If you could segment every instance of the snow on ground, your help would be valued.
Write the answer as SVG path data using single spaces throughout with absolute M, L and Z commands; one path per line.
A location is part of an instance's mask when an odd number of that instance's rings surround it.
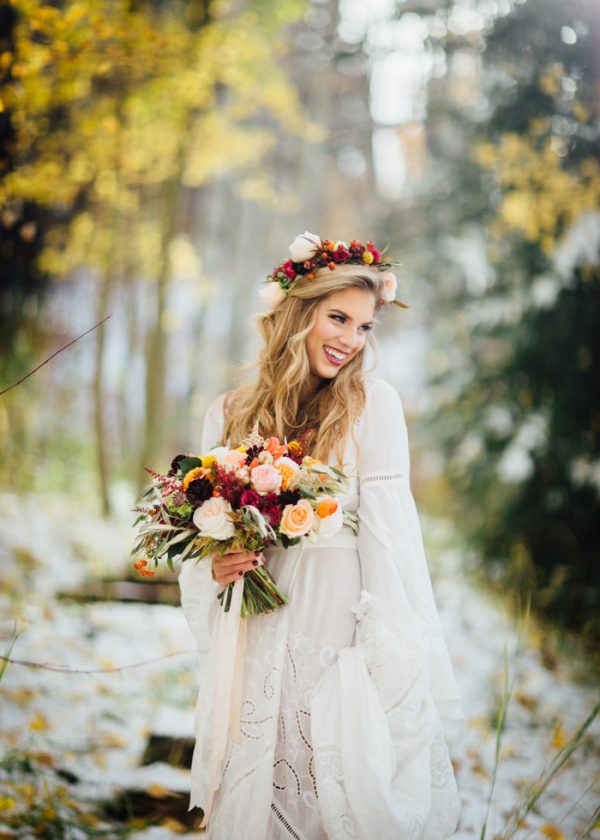
M 134 669 L 102 674 L 66 674 L 9 664 L 0 685 L 0 747 L 4 753 L 17 749 L 50 753 L 60 767 L 73 773 L 80 781 L 72 786 L 72 796 L 99 800 L 123 788 L 188 790 L 188 772 L 163 764 L 138 766 L 150 732 L 190 737 L 196 692 L 194 645 L 180 609 L 161 605 L 110 603 L 69 604 L 56 600 L 55 593 L 92 577 L 126 573 L 132 541 L 130 514 L 109 522 L 91 516 L 71 501 L 54 497 L 0 495 L 0 500 L 0 558 L 2 581 L 0 632 L 4 652 L 15 620 L 21 633 L 11 653 L 14 658 L 84 669 L 119 667 L 172 654 L 178 655 Z M 494 764 L 495 730 L 506 648 L 510 679 L 514 681 L 486 838 L 501 834 L 509 813 L 591 711 L 598 697 L 594 686 L 574 681 L 571 663 L 559 658 L 551 671 L 545 666 L 540 650 L 540 631 L 532 621 L 521 654 L 517 657 L 514 621 L 503 606 L 467 582 L 460 568 L 460 550 L 452 546 L 444 523 L 422 519 L 433 569 L 436 596 L 463 698 L 467 722 L 460 740 L 451 746 L 464 807 L 455 840 L 479 839 L 485 816 Z M 521 839 L 540 837 L 575 840 L 597 806 L 600 741 L 600 720 L 595 720 L 580 746 L 514 836 Z M 143 840 L 159 840 L 174 836 L 172 829 L 156 827 L 130 835 Z

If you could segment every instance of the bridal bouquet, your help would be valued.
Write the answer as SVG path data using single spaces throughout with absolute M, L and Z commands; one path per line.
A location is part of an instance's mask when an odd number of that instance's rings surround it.
M 300 441 L 281 443 L 276 437 L 262 438 L 258 433 L 258 422 L 252 432 L 238 448 L 215 447 L 204 456 L 176 455 L 167 476 L 146 468 L 152 477 L 152 483 L 142 494 L 135 509 L 140 513 L 133 526 L 138 528 L 137 540 L 131 554 L 140 557 L 134 565 L 142 575 L 153 575 L 149 562 L 156 566 L 163 557 L 172 570 L 174 560 L 202 559 L 215 552 L 222 554 L 231 549 L 257 553 L 270 546 L 278 545 L 287 548 L 301 541 L 333 536 L 346 523 L 356 534 L 359 524 L 355 514 L 343 510 L 339 497 L 348 478 L 338 468 L 326 465 L 304 453 Z M 245 616 L 269 612 L 288 602 L 264 565 L 245 573 L 241 614 Z M 228 584 L 218 596 L 224 609 L 229 610 L 233 584 Z

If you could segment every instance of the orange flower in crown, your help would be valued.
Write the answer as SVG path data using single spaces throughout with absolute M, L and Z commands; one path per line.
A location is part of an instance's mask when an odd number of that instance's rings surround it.
M 260 293 L 262 299 L 270 309 L 274 309 L 286 296 L 300 278 L 314 279 L 314 274 L 319 268 L 327 267 L 332 270 L 338 265 L 353 264 L 373 267 L 383 271 L 383 283 L 382 300 L 386 303 L 393 303 L 407 309 L 407 305 L 395 300 L 397 281 L 395 275 L 390 269 L 400 263 L 384 259 L 383 254 L 370 240 L 363 245 L 359 240 L 352 240 L 349 244 L 344 241 L 323 240 L 315 234 L 306 231 L 302 234 L 298 235 L 289 247 L 291 257 L 275 268 L 267 277 Z

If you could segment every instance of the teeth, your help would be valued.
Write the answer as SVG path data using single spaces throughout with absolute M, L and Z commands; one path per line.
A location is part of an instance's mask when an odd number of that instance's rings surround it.
M 341 361 L 345 358 L 345 354 L 342 354 L 335 350 L 327 346 L 325 348 L 330 355 L 337 359 Z

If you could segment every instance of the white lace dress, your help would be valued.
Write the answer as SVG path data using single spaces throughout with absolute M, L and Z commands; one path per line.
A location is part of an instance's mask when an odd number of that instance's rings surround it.
M 214 790 L 206 837 L 221 840 L 244 838 L 255 840 L 375 840 L 439 840 L 450 837 L 457 825 L 460 803 L 443 729 L 446 722 L 463 719 L 459 696 L 431 588 L 418 517 L 409 482 L 409 449 L 403 407 L 395 390 L 382 379 L 366 377 L 366 405 L 356 425 L 358 453 L 349 435 L 344 467 L 354 477 L 344 506 L 359 512 L 359 537 L 345 529 L 330 539 L 285 550 L 267 549 L 267 565 L 291 603 L 273 613 L 246 619 L 246 644 L 243 666 L 238 740 L 229 733 L 218 761 L 217 784 L 210 771 L 214 757 L 213 728 L 216 716 L 214 675 L 226 665 L 214 635 L 219 622 L 218 585 L 211 579 L 210 562 L 184 562 L 180 576 L 182 606 L 200 653 L 201 683 L 197 707 L 190 807 L 206 808 L 211 786 Z M 202 453 L 221 440 L 223 394 L 207 411 L 202 442 Z

